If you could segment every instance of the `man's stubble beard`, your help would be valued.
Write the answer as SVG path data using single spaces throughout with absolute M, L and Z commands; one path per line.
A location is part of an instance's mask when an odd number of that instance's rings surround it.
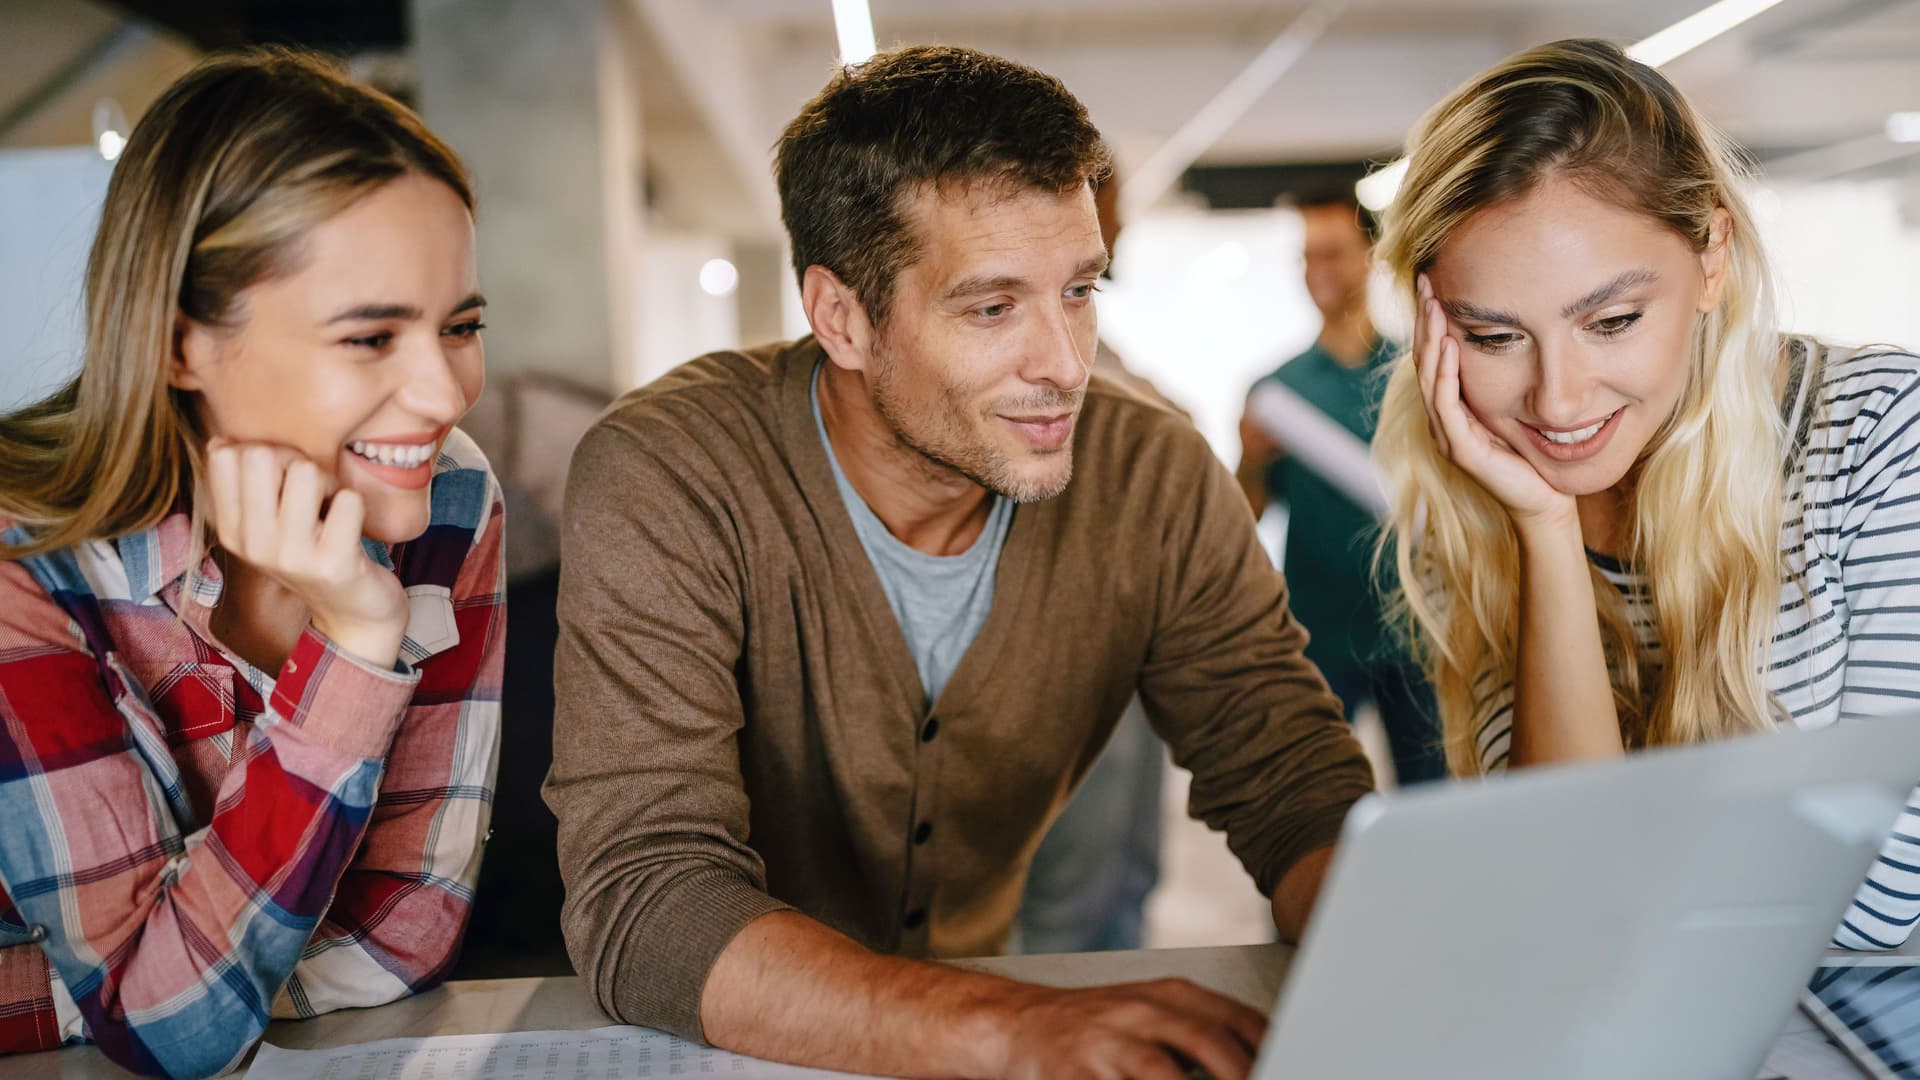
M 898 395 L 899 365 L 884 340 L 876 344 L 870 379 L 873 404 L 899 447 L 916 455 L 926 467 L 932 480 L 939 481 L 956 474 L 1015 503 L 1044 501 L 1062 494 L 1072 478 L 1072 440 L 1057 453 L 1067 460 L 1059 475 L 1039 482 L 1021 480 L 1004 455 L 966 424 L 966 402 L 951 384 L 940 383 L 936 412 L 924 425 L 916 423 L 915 410 Z M 1012 402 L 1011 409 L 1059 409 L 1075 406 L 1081 394 L 1044 390 L 1037 398 Z M 989 421 L 1003 406 L 998 402 L 982 419 Z

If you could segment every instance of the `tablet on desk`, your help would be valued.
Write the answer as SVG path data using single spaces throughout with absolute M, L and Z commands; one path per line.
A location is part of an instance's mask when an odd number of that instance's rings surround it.
M 1802 1009 L 1875 1080 L 1920 1080 L 1920 957 L 1865 955 L 1828 961 L 1820 966 L 1802 998 Z

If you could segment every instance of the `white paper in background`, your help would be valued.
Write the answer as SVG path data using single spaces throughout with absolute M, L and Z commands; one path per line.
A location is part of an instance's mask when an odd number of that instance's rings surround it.
M 556 1031 L 396 1039 L 322 1050 L 289 1050 L 262 1043 L 247 1073 L 248 1080 L 644 1080 L 655 1077 L 726 1077 L 735 1080 L 830 1080 L 851 1075 L 771 1063 L 697 1045 L 663 1033 L 635 1027 L 615 1026 L 585 1031 Z
M 1293 455 L 1353 502 L 1383 519 L 1390 508 L 1371 459 L 1369 445 L 1292 389 L 1270 379 L 1255 386 L 1246 402 L 1251 418 Z

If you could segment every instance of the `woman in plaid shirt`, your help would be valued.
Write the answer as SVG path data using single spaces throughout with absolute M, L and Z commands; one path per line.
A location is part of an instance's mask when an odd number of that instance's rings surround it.
M 390 1001 L 443 979 L 457 951 L 479 867 L 495 768 L 504 623 L 500 496 L 485 459 L 455 427 L 483 385 L 469 187 L 457 158 L 402 106 L 307 57 L 273 50 L 212 59 L 174 85 L 140 121 L 115 169 L 87 274 L 87 351 L 81 376 L 50 399 L 0 419 L 0 889 L 0 1053 L 94 1041 L 116 1062 L 146 1074 L 205 1077 L 236 1065 L 270 1020 Z

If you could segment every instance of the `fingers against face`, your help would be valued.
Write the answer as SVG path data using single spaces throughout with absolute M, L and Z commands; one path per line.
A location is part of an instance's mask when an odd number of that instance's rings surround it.
M 1446 332 L 1444 315 L 1434 295 L 1429 279 L 1423 273 L 1418 280 L 1416 317 L 1414 321 L 1416 367 L 1428 421 L 1429 433 L 1442 457 L 1450 457 L 1450 449 L 1439 413 L 1438 382 L 1443 350 L 1452 341 Z
M 216 539 L 223 548 L 237 552 L 241 541 L 240 460 L 238 449 L 230 445 L 222 443 L 210 447 L 208 459 L 209 483 L 212 489 L 213 514 Z
M 1473 438 L 1474 423 L 1469 416 L 1463 402 L 1460 387 L 1458 345 L 1448 336 L 1442 345 L 1435 390 L 1435 406 L 1447 450 L 1453 454 L 1476 447 L 1480 441 Z
M 1428 413 L 1430 433 L 1442 457 L 1461 465 L 1461 455 L 1481 452 L 1498 441 L 1465 407 L 1460 377 L 1460 347 L 1458 341 L 1447 333 L 1445 314 L 1424 274 L 1420 279 L 1421 317 L 1415 321 L 1422 329 L 1422 386 Z
M 241 452 L 241 481 L 239 533 L 242 547 L 239 553 L 243 559 L 256 562 L 269 558 L 277 549 L 280 492 L 285 470 L 269 447 L 248 445 Z
M 260 444 L 235 444 L 221 438 L 209 441 L 207 461 L 215 534 L 221 546 L 241 558 L 265 565 L 298 566 L 310 559 L 322 536 L 321 511 L 336 482 L 316 465 L 291 449 Z M 356 511 L 354 528 L 360 527 Z
M 360 494 L 347 488 L 334 495 L 326 517 L 320 528 L 319 545 L 319 557 L 329 565 L 356 565 L 364 520 L 365 506 Z
M 279 509 L 279 556 L 283 565 L 295 566 L 304 564 L 310 559 L 320 537 L 319 515 L 325 482 L 319 469 L 310 462 L 302 460 L 291 463 L 285 472 Z

